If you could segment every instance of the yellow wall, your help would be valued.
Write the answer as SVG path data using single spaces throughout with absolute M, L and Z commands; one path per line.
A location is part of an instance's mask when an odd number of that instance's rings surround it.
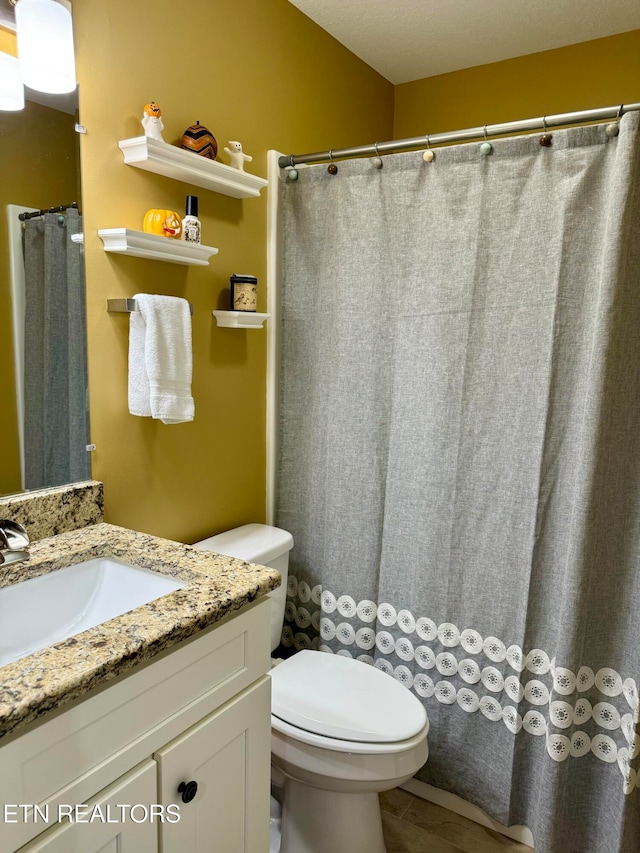
M 21 482 L 16 410 L 13 404 L 15 397 L 10 279 L 8 251 L 8 229 L 4 205 L 16 204 L 34 208 L 56 206 L 78 200 L 77 179 L 77 143 L 73 116 L 27 101 L 26 108 L 18 112 L 0 112 L 0 161 L 3 165 L 0 186 L 0 338 L 2 361 L 3 400 L 0 421 L 0 494 L 9 494 L 20 490 Z
M 638 101 L 640 76 L 640 30 L 450 73 L 395 86 L 394 138 L 398 139 L 532 117 Z
M 239 139 L 253 160 L 247 170 L 266 177 L 266 150 L 308 151 L 391 137 L 393 120 L 393 87 L 284 0 L 235 0 L 231 2 L 195 0 L 184 6 L 168 0 L 105 3 L 101 0 L 74 0 L 81 120 L 89 132 L 81 139 L 86 257 L 91 425 L 94 477 L 104 481 L 106 520 L 186 542 L 237 524 L 265 519 L 265 332 L 217 329 L 211 316 L 211 309 L 225 306 L 230 273 L 255 273 L 260 281 L 258 310 L 265 310 L 266 199 L 235 200 L 124 166 L 116 140 L 142 134 L 139 119 L 144 104 L 153 98 L 162 107 L 166 142 L 174 143 L 196 119 L 210 128 L 222 148 L 231 139 Z M 139 291 L 183 296 L 195 305 L 193 327 L 195 422 L 170 426 L 127 414 L 128 318 L 106 313 L 105 299 L 132 296 Z M 204 243 L 220 248 L 208 268 L 194 268 L 105 254 L 96 230 L 111 227 L 141 228 L 143 214 L 150 207 L 168 207 L 182 212 L 189 191 L 199 196 Z

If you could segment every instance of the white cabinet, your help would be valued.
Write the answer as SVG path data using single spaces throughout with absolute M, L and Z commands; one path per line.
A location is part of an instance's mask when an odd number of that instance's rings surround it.
M 46 831 L 34 841 L 21 848 L 19 853 L 158 853 L 158 831 L 156 821 L 142 820 L 144 813 L 140 807 L 132 812 L 136 820 L 115 820 L 121 814 L 118 805 L 142 805 L 155 802 L 156 794 L 156 768 L 154 762 L 148 761 L 105 790 L 103 794 L 90 802 L 79 818 L 82 822 L 71 823 L 66 820 Z
M 5 853 L 180 853 L 268 853 L 270 777 L 270 601 L 265 597 L 156 657 L 145 666 L 44 719 L 0 741 L 0 804 L 34 804 L 48 817 L 46 822 L 30 819 L 7 822 L 0 819 L 0 852 Z M 58 814 L 67 814 L 68 806 L 102 804 L 153 806 L 165 819 L 136 823 L 141 809 L 111 823 L 97 819 L 89 823 L 56 823 Z M 191 802 L 184 803 L 178 790 L 181 782 L 197 781 L 197 795 Z M 166 819 L 168 805 L 178 804 L 180 821 Z
M 155 757 L 158 763 L 160 802 L 166 804 L 179 800 L 178 788 L 182 785 L 186 798 L 194 791 L 193 782 L 198 786 L 193 799 L 181 805 L 179 823 L 164 824 L 161 831 L 163 853 L 211 853 L 265 853 L 269 848 L 269 799 L 265 797 L 264 768 L 270 761 L 270 684 L 265 680 L 249 690 L 156 753 Z

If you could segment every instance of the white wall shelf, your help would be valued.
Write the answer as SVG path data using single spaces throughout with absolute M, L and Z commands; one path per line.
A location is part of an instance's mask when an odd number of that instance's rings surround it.
M 236 198 L 259 197 L 262 189 L 268 185 L 267 180 L 231 167 L 170 144 L 143 136 L 118 141 L 118 145 L 123 154 L 125 164 L 129 165 Z
M 97 234 L 101 237 L 106 252 L 125 254 L 144 258 L 185 265 L 204 266 L 209 265 L 209 258 L 218 253 L 218 248 L 211 247 L 124 228 L 100 229 Z
M 214 310 L 212 313 L 216 320 L 217 326 L 227 328 L 236 328 L 255 329 L 262 328 L 265 320 L 269 319 L 271 313 L 264 313 L 240 311 L 220 310 Z

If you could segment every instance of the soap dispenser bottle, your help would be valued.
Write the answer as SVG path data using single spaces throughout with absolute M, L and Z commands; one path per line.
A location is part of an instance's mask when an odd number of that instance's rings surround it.
M 186 213 L 185 217 L 182 221 L 182 239 L 187 242 L 201 244 L 201 223 L 198 217 L 198 196 L 188 195 L 186 198 Z

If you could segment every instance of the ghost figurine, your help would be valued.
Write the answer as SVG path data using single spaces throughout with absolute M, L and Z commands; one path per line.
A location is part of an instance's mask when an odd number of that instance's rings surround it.
M 145 105 L 141 122 L 144 129 L 144 135 L 149 138 L 163 141 L 162 133 L 164 126 L 162 119 L 162 115 L 160 107 L 155 102 L 151 102 Z
M 229 158 L 231 167 L 232 167 L 244 172 L 244 163 L 252 161 L 252 157 L 243 152 L 241 143 L 237 141 L 229 141 L 229 148 L 225 147 L 224 150 Z

